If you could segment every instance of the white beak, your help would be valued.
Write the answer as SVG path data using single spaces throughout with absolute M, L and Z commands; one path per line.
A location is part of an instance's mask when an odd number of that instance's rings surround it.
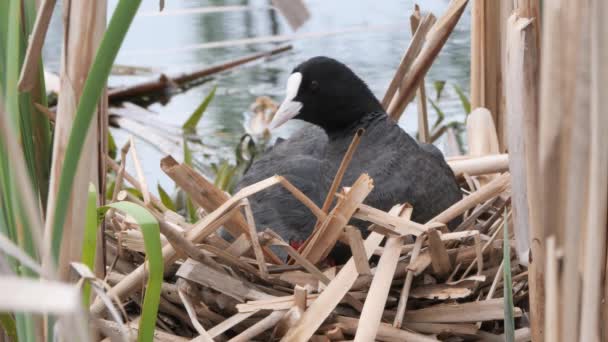
M 284 100 L 278 109 L 274 116 L 272 121 L 269 126 L 269 129 L 273 129 L 278 127 L 290 119 L 298 115 L 303 106 L 301 102 L 292 100 L 297 96 L 300 85 L 302 81 L 302 73 L 296 72 L 289 76 L 287 83 L 286 96 Z

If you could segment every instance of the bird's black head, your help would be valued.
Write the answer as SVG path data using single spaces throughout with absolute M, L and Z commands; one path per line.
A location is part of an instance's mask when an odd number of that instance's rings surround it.
M 271 128 L 277 127 L 292 118 L 300 119 L 322 127 L 329 132 L 344 128 L 368 114 L 382 110 L 382 106 L 364 82 L 350 69 L 345 65 L 331 58 L 325 57 L 314 57 L 302 63 L 294 69 L 287 82 L 286 98 L 279 108 L 271 124 Z

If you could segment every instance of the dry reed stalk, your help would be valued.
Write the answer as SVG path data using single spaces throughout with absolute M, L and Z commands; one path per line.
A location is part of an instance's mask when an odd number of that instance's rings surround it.
M 481 252 L 478 251 L 478 246 L 475 246 L 475 253 L 476 255 L 474 259 L 470 264 L 468 267 L 461 276 L 461 280 L 465 279 L 465 278 L 469 273 L 472 269 L 474 265 L 479 265 L 479 260 L 480 254 L 483 259 L 483 254 L 489 249 L 493 242 L 497 237 L 498 233 L 502 231 L 502 225 L 500 225 L 498 229 L 493 233 L 489 240 L 485 243 L 481 249 Z M 478 273 L 479 275 L 479 271 L 478 269 Z
M 316 266 L 287 243 L 282 240 L 282 238 L 272 231 L 268 230 L 264 233 L 270 235 L 273 239 L 273 244 L 282 248 L 285 249 L 286 253 L 297 263 L 299 264 L 320 282 L 324 285 L 328 285 L 331 281 L 327 276 L 327 275 L 320 271 Z M 361 302 L 350 295 L 346 294 L 345 298 L 346 302 L 358 311 L 362 311 L 363 305 Z
M 36 19 L 31 36 L 29 37 L 29 41 L 20 76 L 18 86 L 20 92 L 27 92 L 33 89 L 37 81 L 36 77 L 38 77 L 38 68 L 42 53 L 42 48 L 55 5 L 56 0 L 43 0 L 38 7 Z
M 608 148 L 608 120 L 604 110 L 608 107 L 608 99 L 605 95 L 604 87 L 608 79 L 608 67 L 602 64 L 608 60 L 608 45 L 604 36 L 608 30 L 608 25 L 605 20 L 608 15 L 608 5 L 603 1 L 591 1 L 591 29 L 590 50 L 591 60 L 591 80 L 590 99 L 591 103 L 590 124 L 590 168 L 588 193 L 587 222 L 584 249 L 583 263 L 582 284 L 580 341 L 602 341 L 602 315 L 601 304 L 598 298 L 602 298 L 602 288 L 607 286 L 602 276 L 606 258 L 606 237 L 608 206 L 607 200 L 608 196 L 608 156 L 606 152 Z
M 453 0 L 450 4 L 446 12 L 437 22 L 427 36 L 427 41 L 422 49 L 411 65 L 400 86 L 399 94 L 395 101 L 395 111 L 388 111 L 392 119 L 397 121 L 412 98 L 421 81 L 450 35 L 463 12 L 468 0 Z
M 426 231 L 427 227 L 421 224 L 395 216 L 383 211 L 364 204 L 360 204 L 357 211 L 353 217 L 359 219 L 367 221 L 375 224 L 374 229 L 380 231 L 386 231 L 391 233 L 394 235 L 415 235 L 417 236 Z
M 122 326 L 112 321 L 105 320 L 101 319 L 96 319 L 98 320 L 94 320 L 94 325 L 100 329 L 105 335 L 110 337 L 112 337 L 104 340 L 113 341 L 122 341 L 121 336 L 122 330 Z M 188 339 L 165 332 L 157 329 L 154 333 L 155 341 L 164 342 L 185 342 L 189 341 Z M 138 329 L 137 325 L 130 324 L 125 327 L 128 329 L 129 334 L 134 340 L 138 333 Z
M 514 216 L 514 229 L 518 259 L 523 264 L 528 264 L 528 252 L 530 248 L 530 235 L 529 228 L 531 224 L 530 201 L 529 194 L 536 169 L 538 138 L 538 86 L 539 60 L 536 32 L 534 19 L 520 17 L 513 15 L 508 19 L 507 46 L 507 60 L 505 78 L 505 90 L 507 98 L 507 108 L 506 113 L 508 137 L 508 144 L 510 155 L 510 171 L 513 176 L 512 180 L 512 200 Z
M 476 335 L 480 331 L 474 324 L 458 323 L 451 324 L 447 323 L 405 323 L 406 328 L 422 333 L 429 334 L 449 334 L 472 335 Z
M 260 321 L 247 329 L 240 334 L 233 338 L 228 341 L 231 342 L 246 342 L 251 340 L 255 337 L 267 330 L 273 327 L 282 319 L 285 314 L 285 311 L 274 311 L 269 315 Z
M 164 75 L 160 75 L 158 79 L 146 81 L 133 85 L 112 89 L 108 94 L 109 100 L 114 101 L 122 99 L 129 98 L 160 91 L 168 87 L 176 84 L 181 85 L 228 70 L 247 63 L 263 58 L 272 56 L 292 49 L 292 45 L 283 45 L 269 51 L 252 54 L 218 64 L 206 67 L 202 69 L 191 72 L 168 76 Z
M 503 172 L 507 171 L 509 168 L 509 154 L 497 154 L 495 155 L 486 155 L 478 157 L 469 157 L 461 159 L 452 160 L 448 160 L 448 164 L 452 169 L 454 173 L 457 177 L 462 177 L 465 173 L 471 176 L 475 176 Z
M 393 326 L 397 328 L 402 328 L 403 319 L 407 305 L 410 290 L 414 275 L 413 271 L 408 269 L 406 276 L 406 278 L 401 291 Z M 425 240 L 424 235 L 418 237 L 415 243 L 414 248 L 411 255 L 410 261 L 410 265 L 417 259 L 424 241 Z
M 181 188 L 187 193 L 193 201 L 207 212 L 212 212 L 218 208 L 229 200 L 229 196 L 206 179 L 187 164 L 179 164 L 172 156 L 167 156 L 161 160 L 161 169 Z M 249 226 L 245 219 L 241 213 L 237 213 L 226 223 L 225 228 L 232 236 L 236 238 L 244 233 L 249 235 Z M 264 253 L 272 263 L 282 263 L 281 260 L 268 249 L 264 247 Z M 276 179 L 280 182 L 280 177 Z
M 121 159 L 119 167 L 116 171 L 115 183 L 111 199 L 111 202 L 116 202 L 118 194 L 122 189 L 124 175 L 126 171 L 126 156 L 128 153 L 131 146 L 131 142 L 129 139 L 126 144 L 121 148 Z M 109 212 L 113 212 L 112 208 Z M 139 185 L 139 181 L 138 184 Z
M 504 319 L 504 304 L 502 298 L 483 301 L 453 304 L 440 304 L 422 309 L 408 311 L 405 315 L 405 321 L 410 322 L 447 323 L 457 323 L 472 322 L 494 320 L 500 320 Z M 519 317 L 523 314 L 520 308 L 514 308 L 514 316 Z
M 343 228 L 348 222 L 358 207 L 373 189 L 373 180 L 366 174 L 362 174 L 355 182 L 346 195 L 334 208 L 323 223 L 317 228 L 307 240 L 301 254 L 310 261 L 315 264 L 326 258 L 341 234 Z
M 148 190 L 147 183 L 145 179 L 144 172 L 138 157 L 137 152 L 136 146 L 134 140 L 131 135 L 129 138 L 131 149 L 131 155 L 134 165 L 140 186 L 140 190 L 142 194 L 145 205 L 149 206 L 151 202 L 150 198 L 150 194 Z
M 195 329 L 198 333 L 201 340 L 205 342 L 213 342 L 212 338 L 200 323 L 197 316 L 193 306 L 189 298 L 182 291 L 178 289 L 178 293 L 186 309 L 191 322 Z
M 431 264 L 433 271 L 439 278 L 444 279 L 450 274 L 452 269 L 452 265 L 446 249 L 444 244 L 441 240 L 439 234 L 436 229 L 428 229 L 428 236 L 429 250 L 431 257 Z
M 501 8 L 500 1 L 476 0 L 472 2 L 471 17 L 471 106 L 474 110 L 479 107 L 487 108 L 490 112 L 497 129 L 496 129 L 500 150 L 504 152 L 506 144 L 504 122 L 501 104 L 503 96 L 501 68 L 501 46 L 502 42 L 500 25 L 501 21 Z
M 222 217 L 227 219 L 231 216 L 226 215 L 232 209 L 243 199 L 267 188 L 275 185 L 279 183 L 278 177 L 272 177 L 251 185 L 242 189 L 230 199 L 222 204 L 214 211 L 210 213 L 190 230 L 187 233 L 185 238 L 193 242 L 198 242 L 204 239 L 216 231 L 220 225 L 216 223 L 220 221 Z M 142 280 L 149 273 L 145 262 L 128 275 L 108 292 L 109 295 L 121 298 L 136 289 L 137 286 Z M 170 245 L 163 247 L 163 259 L 166 266 L 176 260 L 177 254 L 174 248 Z M 103 303 L 97 299 L 91 306 L 91 313 L 96 314 L 101 313 L 104 309 Z
M 495 155 L 499 154 L 499 143 L 495 123 L 491 113 L 487 108 L 481 107 L 477 107 L 467 116 L 467 125 L 466 129 L 469 148 L 469 155 L 473 157 L 479 157 L 487 155 Z
M 222 322 L 210 329 L 209 328 L 208 334 L 213 338 L 214 338 L 235 326 L 256 313 L 257 312 L 251 312 L 247 313 L 238 313 L 228 318 Z M 205 342 L 199 339 L 195 339 L 191 341 Z
M 310 13 L 304 1 L 302 0 L 293 1 L 291 0 L 271 0 L 272 5 L 282 14 L 287 21 L 293 31 L 297 31 L 297 29 L 303 25 L 310 17 Z
M 437 339 L 420 334 L 411 332 L 406 330 L 398 329 L 384 323 L 381 323 L 378 328 L 377 334 L 375 339 L 381 341 L 396 341 L 427 342 L 438 341 Z M 348 334 L 354 334 L 362 323 L 359 319 L 342 316 L 337 316 L 338 325 L 342 330 Z
M 543 197 L 540 203 L 543 212 L 542 221 L 547 230 L 546 235 L 555 235 L 558 248 L 564 248 L 563 266 L 559 273 L 561 283 L 558 306 L 560 331 L 558 338 L 563 341 L 573 341 L 580 337 L 580 281 L 579 277 L 580 257 L 586 232 L 578 227 L 586 227 L 586 219 L 585 210 L 588 205 L 589 143 L 590 130 L 589 121 L 590 104 L 589 99 L 590 58 L 589 51 L 589 2 L 552 1 L 543 6 L 544 16 L 541 79 L 539 157 L 540 164 L 539 172 Z
M 141 189 L 141 186 L 138 180 L 136 179 L 126 171 L 120 171 L 121 169 L 120 165 L 118 164 L 108 156 L 106 156 L 106 162 L 109 167 L 117 173 L 122 172 L 123 178 L 136 189 Z M 152 204 L 162 212 L 164 213 L 170 210 L 157 198 L 157 197 L 150 193 L 150 199 Z
M 356 268 L 358 273 L 362 275 L 371 275 L 371 271 L 368 260 L 369 258 L 365 253 L 364 241 L 362 237 L 361 232 L 358 228 L 351 226 L 347 226 L 345 231 Z
M 504 260 L 503 260 L 500 265 L 497 271 L 490 288 L 487 293 L 486 300 L 492 299 L 492 297 L 493 297 L 499 282 L 502 280 L 504 265 Z
M 246 198 L 241 201 L 243 201 L 246 220 L 248 224 L 249 230 L 249 236 L 252 248 L 257 261 L 260 274 L 263 279 L 268 279 L 268 271 L 264 257 L 262 247 L 258 238 L 253 212 L 249 202 Z
M 247 300 L 259 300 L 273 298 L 274 297 L 260 290 L 252 283 L 235 277 L 222 270 L 217 270 L 206 265 L 195 262 L 191 259 L 187 259 L 178 270 L 176 274 L 177 276 L 212 289 L 235 299 L 240 302 Z
M 471 227 L 479 217 L 482 214 L 487 212 L 493 205 L 496 201 L 497 198 L 493 198 L 480 205 L 478 205 L 476 209 L 464 219 L 462 223 L 454 230 L 454 234 L 455 233 L 463 231 L 468 231 L 467 229 Z
M 545 294 L 544 272 L 545 268 L 544 250 L 545 230 L 544 225 L 541 221 L 541 187 L 539 152 L 539 102 L 537 98 L 539 94 L 540 34 L 540 16 L 538 0 L 515 0 L 516 14 L 522 19 L 517 19 L 515 23 L 509 23 L 507 68 L 508 68 L 506 84 L 509 126 L 520 126 L 524 128 L 519 141 L 523 141 L 522 151 L 525 161 L 521 161 L 522 156 L 518 155 L 512 166 L 513 172 L 519 175 L 513 193 L 516 198 L 514 203 L 515 227 L 516 235 L 523 220 L 527 219 L 529 226 L 529 236 L 530 246 L 529 267 L 530 308 L 532 341 L 543 341 Z M 519 130 L 509 128 L 509 150 L 518 151 L 512 141 Z M 525 18 L 532 20 L 524 29 L 518 32 L 513 31 L 518 22 Z M 526 172 L 526 183 L 520 182 L 525 176 L 520 174 L 522 166 Z M 520 197 L 527 195 L 527 203 Z M 515 87 L 523 87 L 521 91 Z M 522 257 L 518 254 L 522 263 Z
M 69 6 L 63 6 L 64 16 L 64 44 L 61 61 L 61 86 L 62 92 L 58 100 L 57 113 L 54 132 L 53 153 L 45 229 L 45 245 L 50 246 L 53 222 L 60 174 L 65 158 L 65 153 L 79 99 L 92 62 L 104 32 L 106 24 L 106 0 L 91 2 L 74 2 Z M 61 250 L 58 268 L 62 279 L 67 279 L 69 275 L 69 262 L 80 259 L 84 230 L 86 200 L 89 183 L 98 184 L 98 142 L 99 129 L 98 125 L 94 124 L 89 129 L 84 144 L 76 176 L 73 182 L 72 194 L 66 217 L 61 245 Z M 106 115 L 98 112 L 97 115 Z
M 296 305 L 296 295 L 288 295 L 290 296 L 275 297 L 277 298 L 249 301 L 244 304 L 237 304 L 236 307 L 237 310 L 242 313 L 249 312 L 253 312 L 261 310 L 287 310 Z M 299 300 L 304 300 L 305 304 L 318 298 L 319 294 L 313 294 Z M 306 305 L 302 308 L 305 309 Z M 300 287 L 301 289 L 306 290 Z
M 287 333 L 281 341 L 305 341 L 309 339 L 339 303 L 355 282 L 358 276 L 354 260 L 351 258 L 342 268 L 335 278 L 326 288 L 317 299 L 304 313 L 301 318 Z M 385 236 L 372 232 L 365 241 L 365 247 L 366 255 L 371 256 L 373 251 L 379 246 Z M 389 212 L 393 215 L 398 215 L 402 210 L 402 206 L 396 206 Z
M 228 200 L 229 196 L 226 193 L 219 189 L 188 165 L 184 163 L 180 164 L 171 156 L 167 156 L 161 160 L 161 169 L 182 189 L 188 194 L 194 203 L 202 208 L 207 212 L 211 212 L 215 210 Z M 226 225 L 225 229 L 235 238 L 249 231 L 248 225 L 243 215 L 239 213 Z
M 420 86 L 416 93 L 417 102 L 418 118 L 418 140 L 424 143 L 428 143 L 430 139 L 429 133 L 428 120 L 427 103 L 425 85 L 424 77 L 420 82 Z M 420 7 L 416 4 L 414 7 L 414 13 L 410 17 L 410 23 L 412 35 L 415 34 L 420 25 L 421 19 Z
M 481 157 L 487 155 L 497 155 L 499 152 L 499 144 L 496 127 L 491 113 L 486 108 L 478 107 L 473 110 L 468 116 L 466 120 L 466 131 L 469 148 L 469 155 L 477 157 Z M 482 186 L 486 184 L 496 177 L 496 174 L 489 174 L 475 177 L 475 180 L 479 182 Z
M 353 138 L 344 156 L 333 180 L 329 190 L 326 198 L 323 204 L 322 209 L 323 213 L 328 213 L 330 207 L 333 202 L 335 194 L 339 187 L 342 182 L 343 177 L 348 167 L 357 148 L 361 138 L 365 131 L 364 129 L 358 129 Z M 318 220 L 317 225 L 321 222 Z
M 546 341 L 559 341 L 559 299 L 559 290 L 558 263 L 555 236 L 549 236 L 546 241 L 546 256 L 545 260 L 546 262 L 544 271 L 545 275 L 545 303 L 544 308 L 545 315 L 543 318 L 544 325 L 542 334 L 546 339 Z
M 427 33 L 437 20 L 431 12 L 423 17 L 415 32 L 413 34 L 408 47 L 404 55 L 401 60 L 396 72 L 392 79 L 384 96 L 382 102 L 382 106 L 388 113 L 389 106 L 394 98 L 400 85 L 411 66 L 411 65 L 422 49 L 425 42 Z
M 445 224 L 463 213 L 467 210 L 498 195 L 506 190 L 510 184 L 510 173 L 504 173 L 492 181 L 475 192 L 457 202 L 432 219 L 430 222 L 439 222 Z
M 535 43 L 537 47 L 539 47 L 540 37 L 540 30 L 541 26 L 540 19 L 540 5 L 539 0 L 514 0 L 514 7 L 517 12 L 516 13 L 518 16 L 526 18 L 533 18 L 535 22 L 534 28 L 535 32 L 533 34 L 537 39 Z
M 388 111 L 389 106 L 396 93 L 399 88 L 400 83 L 412 64 L 412 63 L 421 50 L 426 38 L 426 35 L 437 19 L 435 17 L 432 13 L 428 13 L 422 20 L 416 31 L 413 34 L 410 43 L 401 60 L 384 96 L 382 99 L 382 107 Z
M 280 177 L 280 182 L 283 187 L 287 190 L 297 199 L 308 208 L 310 209 L 313 214 L 317 217 L 317 220 L 324 221 L 327 217 L 326 210 L 320 209 L 315 203 L 296 187 L 292 184 L 284 177 Z
M 387 239 L 384 251 L 380 258 L 361 313 L 360 322 L 355 335 L 355 342 L 371 341 L 375 339 L 379 328 L 394 275 L 401 252 L 401 247 L 403 243 L 402 236 L 391 237 Z M 412 207 L 406 203 L 403 211 L 399 216 L 409 220 L 412 214 Z

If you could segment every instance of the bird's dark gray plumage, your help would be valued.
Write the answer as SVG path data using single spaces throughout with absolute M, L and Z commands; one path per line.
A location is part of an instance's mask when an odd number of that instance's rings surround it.
M 413 221 L 424 223 L 460 199 L 461 194 L 453 173 L 445 161 L 440 151 L 431 145 L 420 145 L 391 120 L 366 85 L 346 66 L 330 58 L 316 57 L 305 62 L 293 70 L 302 74 L 297 96 L 293 100 L 303 104 L 296 117 L 312 123 L 301 129 L 257 159 L 236 187 L 241 188 L 277 174 L 285 177 L 319 206 L 321 206 L 342 159 L 357 129 L 364 128 L 365 132 L 342 181 L 342 186 L 351 186 L 362 173 L 368 173 L 374 182 L 374 188 L 364 203 L 385 211 L 397 204 L 407 202 L 413 205 Z M 282 187 L 276 186 L 249 197 L 258 229 L 271 228 L 288 241 L 304 241 L 310 234 L 317 219 L 310 211 Z

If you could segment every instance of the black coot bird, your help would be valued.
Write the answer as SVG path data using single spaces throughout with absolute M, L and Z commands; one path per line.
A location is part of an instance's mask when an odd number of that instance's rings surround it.
M 288 139 L 277 144 L 254 162 L 236 188 L 241 188 L 277 174 L 285 177 L 319 206 L 321 206 L 342 159 L 356 131 L 360 128 L 366 129 L 343 179 L 342 186 L 351 186 L 362 173 L 368 173 L 374 181 L 374 188 L 364 203 L 382 210 L 388 210 L 395 204 L 409 202 L 414 207 L 412 220 L 424 223 L 460 199 L 461 194 L 452 171 L 446 163 L 441 152 L 432 145 L 419 144 L 396 124 L 389 117 L 366 84 L 345 65 L 329 57 L 314 57 L 296 67 L 288 79 L 285 100 L 280 106 L 271 124 L 272 129 L 293 118 L 303 120 L 311 124 L 296 132 Z M 304 241 L 312 232 L 316 219 L 306 207 L 279 185 L 252 196 L 250 200 L 257 226 L 261 230 L 270 227 L 285 240 L 293 243 Z M 367 226 L 360 224 L 362 229 Z

